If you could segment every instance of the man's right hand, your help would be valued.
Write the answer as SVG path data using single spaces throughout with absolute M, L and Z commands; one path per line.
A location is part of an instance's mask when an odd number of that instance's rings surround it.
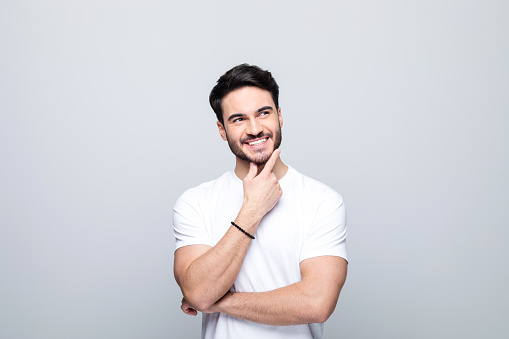
M 280 150 L 275 150 L 265 165 L 262 171 L 257 176 L 258 166 L 254 163 L 250 163 L 250 168 L 248 173 L 243 180 L 244 196 L 244 203 L 242 209 L 259 221 L 273 208 L 282 195 L 282 190 L 274 172 L 272 171 L 275 164 L 279 157 Z

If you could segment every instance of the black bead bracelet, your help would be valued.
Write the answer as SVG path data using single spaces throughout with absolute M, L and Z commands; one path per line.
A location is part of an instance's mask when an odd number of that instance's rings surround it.
M 230 223 L 246 235 L 252 239 L 254 239 L 256 238 L 247 232 L 234 222 L 233 221 Z

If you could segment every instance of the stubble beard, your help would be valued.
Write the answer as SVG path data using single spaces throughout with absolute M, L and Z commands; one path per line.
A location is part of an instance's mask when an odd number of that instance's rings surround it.
M 273 134 L 269 132 L 268 134 L 261 133 L 257 136 L 244 139 L 239 142 L 234 141 L 229 138 L 227 134 L 226 135 L 228 144 L 233 154 L 238 158 L 247 162 L 252 162 L 258 165 L 264 165 L 268 161 L 272 154 L 272 152 L 279 148 L 282 140 L 282 133 L 280 127 L 276 132 L 274 140 L 274 147 L 273 151 L 269 154 L 263 149 L 256 150 L 256 154 L 250 158 L 242 149 L 242 145 L 247 141 L 253 139 L 266 137 L 271 138 L 273 137 Z

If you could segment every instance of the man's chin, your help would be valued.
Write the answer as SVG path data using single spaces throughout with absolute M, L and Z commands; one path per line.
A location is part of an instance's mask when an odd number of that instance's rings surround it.
M 240 154 L 235 154 L 238 158 L 247 162 L 252 162 L 259 166 L 264 165 L 266 164 L 273 152 L 265 152 L 254 155 Z
M 258 154 L 250 159 L 251 162 L 253 162 L 258 165 L 265 165 L 270 158 L 273 152 L 274 151 L 269 151 L 271 152 L 265 152 Z

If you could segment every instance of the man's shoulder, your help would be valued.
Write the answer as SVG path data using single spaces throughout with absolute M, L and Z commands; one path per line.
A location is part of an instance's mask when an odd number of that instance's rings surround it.
M 183 192 L 178 199 L 177 202 L 182 201 L 194 201 L 197 199 L 204 198 L 209 195 L 214 191 L 221 188 L 227 186 L 231 179 L 232 174 L 230 170 L 219 177 L 215 179 L 208 181 L 202 183 L 194 187 L 188 189 Z
M 320 181 L 303 174 L 295 169 L 290 167 L 290 169 L 292 176 L 292 181 L 297 182 L 302 188 L 304 195 L 311 198 L 315 198 L 319 197 L 324 198 L 329 198 L 333 196 L 338 199 L 342 200 L 341 196 L 336 190 L 332 188 L 328 185 Z

